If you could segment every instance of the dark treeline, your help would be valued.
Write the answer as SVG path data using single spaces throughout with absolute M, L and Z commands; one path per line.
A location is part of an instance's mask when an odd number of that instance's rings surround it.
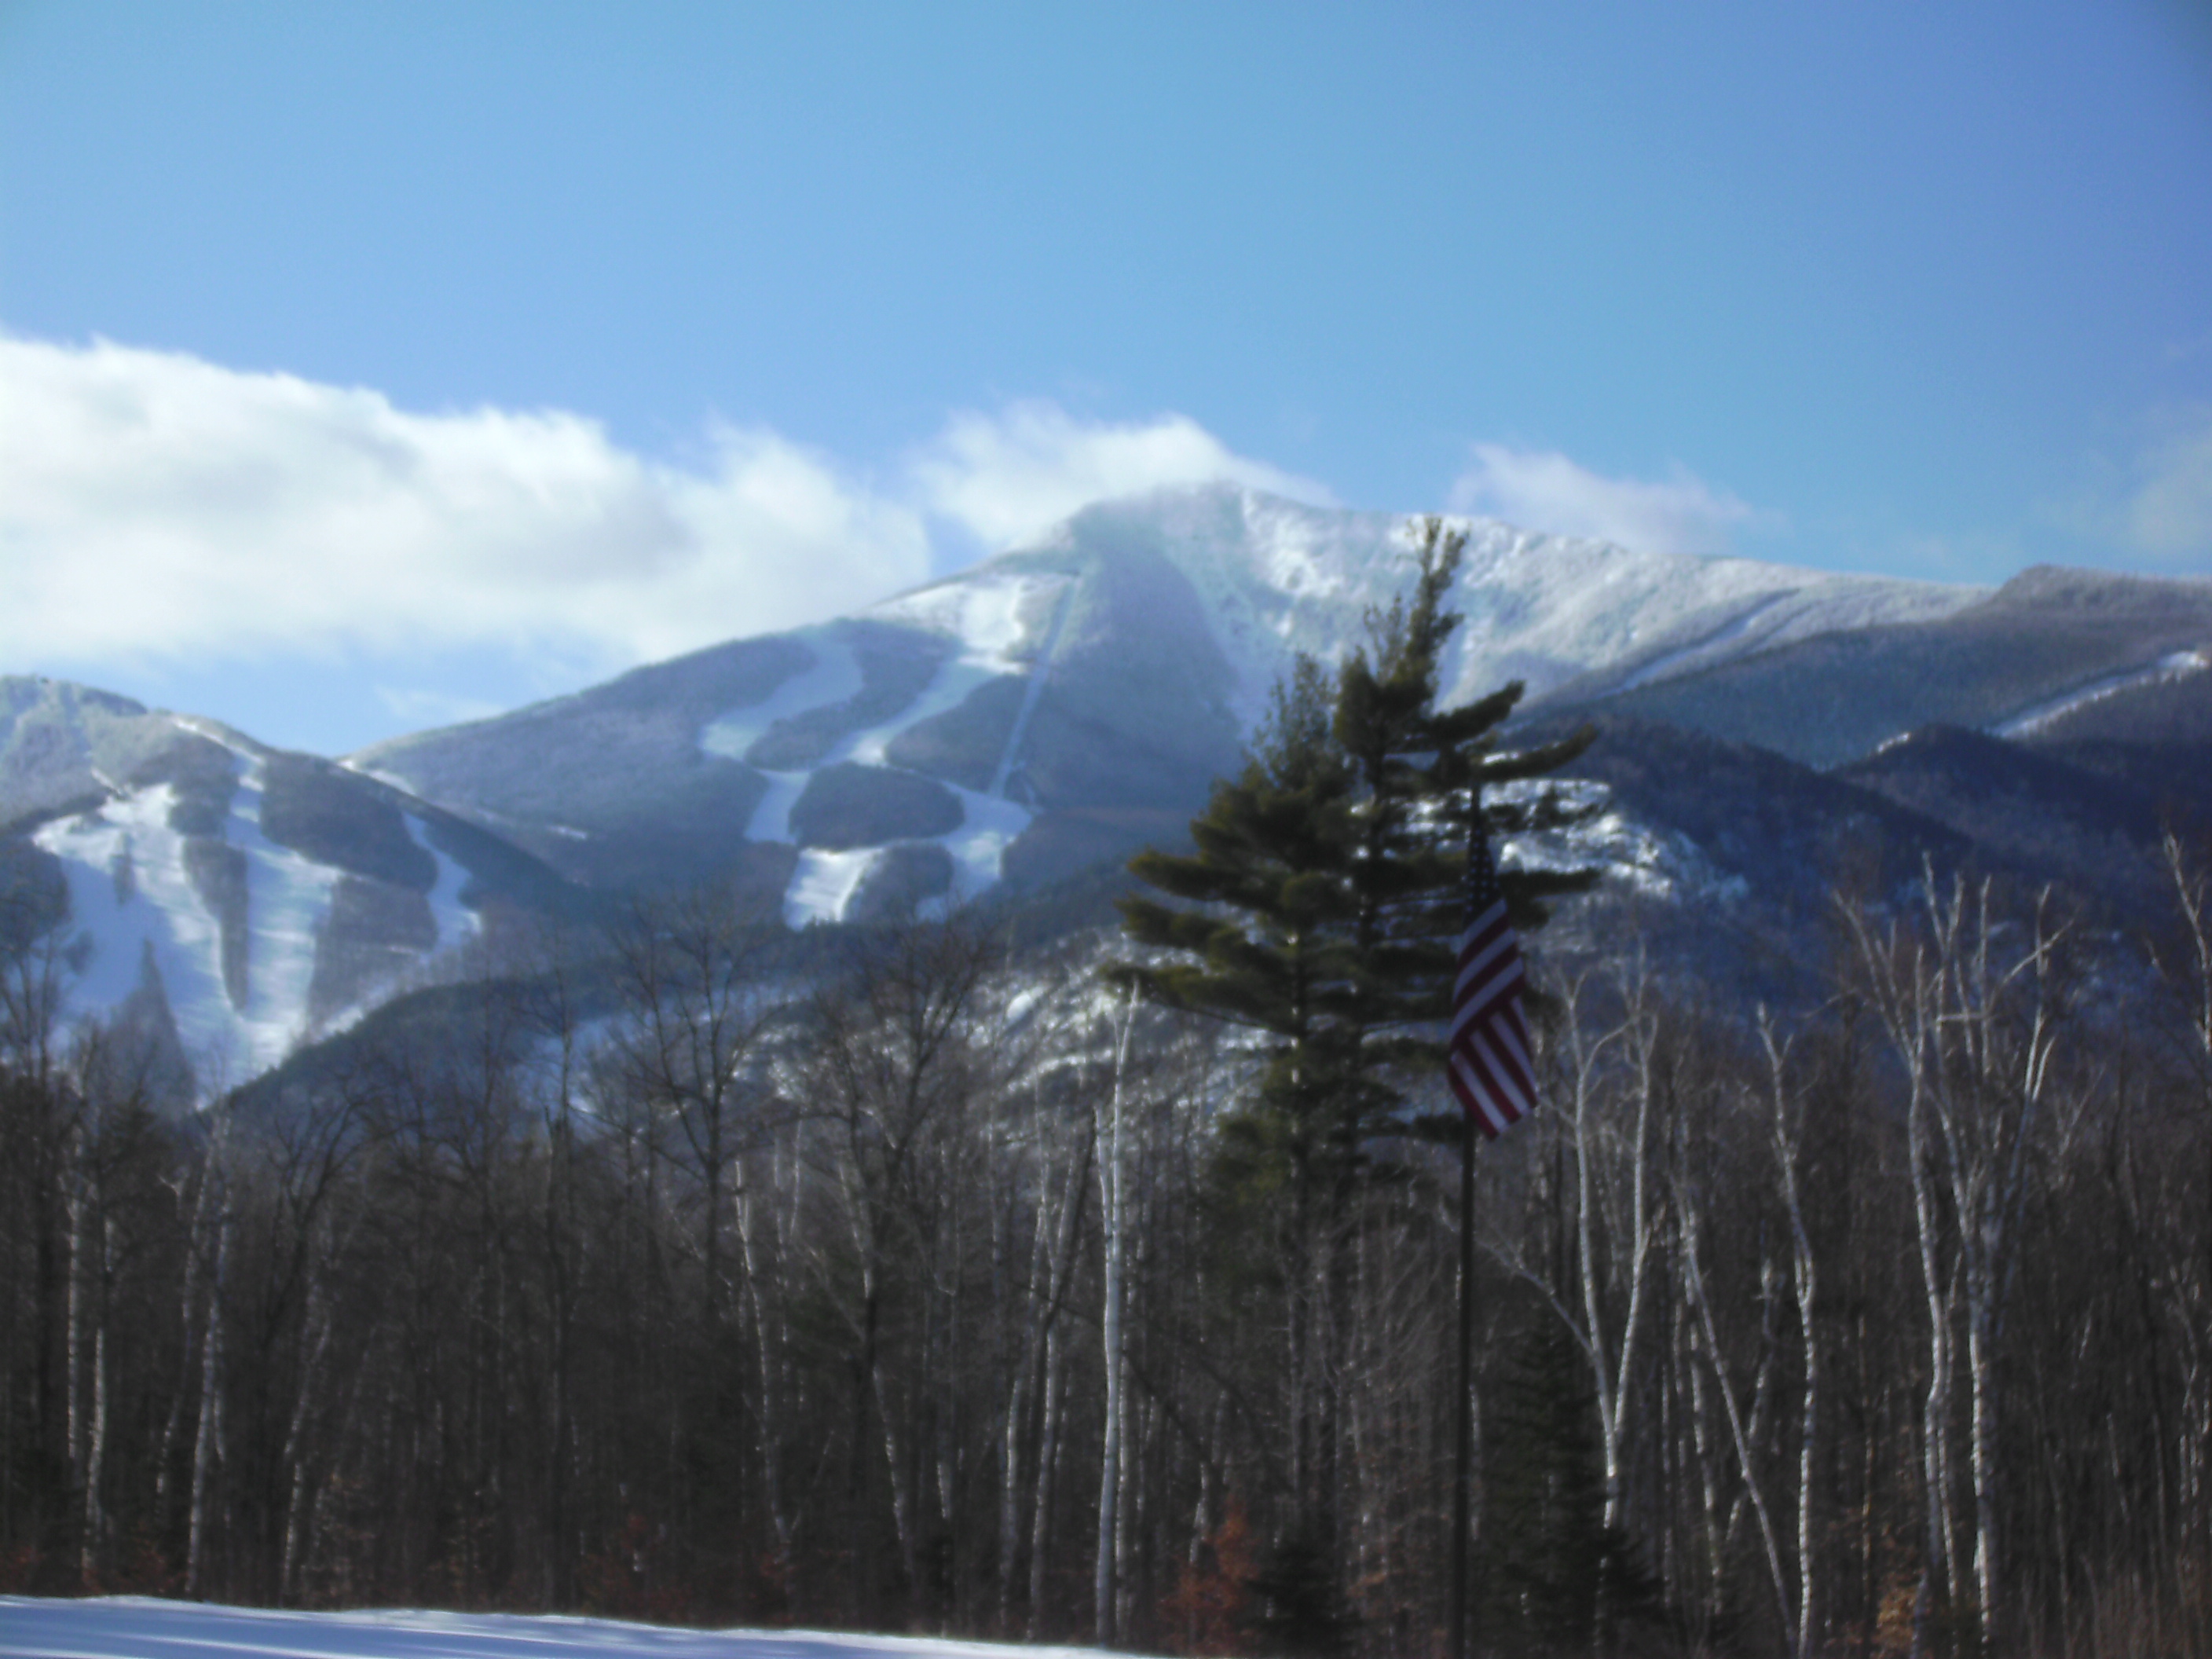
M 0 1046 L 0 1589 L 138 1589 L 295 1606 L 422 1603 L 1105 1640 L 1152 1650 L 1437 1653 L 1449 1572 L 1456 1175 L 1449 1147 L 1376 1135 L 1327 1206 L 1295 1206 L 1249 1114 L 1249 1051 L 1101 981 L 1097 939 L 1041 957 L 961 917 L 861 935 L 804 966 L 705 896 L 643 908 L 595 948 L 592 995 L 556 955 L 486 972 L 437 1038 L 398 1033 L 257 1106 L 159 1118 L 114 1035 L 58 1022 L 64 927 L 9 934 Z M 1497 1652 L 2204 1654 L 2212 1619 L 2212 917 L 2203 863 L 2169 846 L 2170 927 L 2154 942 L 2096 934 L 2044 899 L 1938 880 L 1881 904 L 1837 902 L 1819 995 L 1750 1011 L 1676 976 L 1596 899 L 1540 959 L 1545 1108 L 1480 1160 L 1478 1630 Z

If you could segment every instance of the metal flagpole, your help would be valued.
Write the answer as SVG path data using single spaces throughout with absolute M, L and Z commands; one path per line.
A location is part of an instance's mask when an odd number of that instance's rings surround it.
M 1474 1159 L 1477 1129 L 1492 1139 L 1529 1112 L 1537 1103 L 1531 1044 L 1521 998 L 1523 968 L 1501 881 L 1489 851 L 1478 787 L 1473 794 L 1468 823 L 1467 921 L 1460 939 L 1446 1070 L 1454 1092 L 1464 1112 L 1460 1213 L 1460 1285 L 1450 1645 L 1447 1659 L 1470 1659 L 1469 1593 L 1473 1417 L 1472 1383 L 1474 1312 Z
M 1459 1307 L 1453 1512 L 1450 1630 L 1447 1659 L 1468 1659 L 1472 1419 L 1471 1381 L 1474 1318 L 1474 1222 L 1475 1123 L 1473 1113 L 1463 1113 L 1460 1207 Z

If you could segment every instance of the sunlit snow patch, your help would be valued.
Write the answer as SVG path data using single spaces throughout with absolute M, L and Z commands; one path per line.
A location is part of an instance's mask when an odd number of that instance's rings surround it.
M 1008 675 L 1042 672 L 1062 622 L 1072 577 L 1023 574 L 941 586 L 877 607 L 872 615 L 950 637 L 958 645 L 917 697 L 891 719 L 848 735 L 824 755 L 822 765 L 845 763 L 895 771 L 887 760 L 890 744 L 907 729 L 957 708 L 981 684 Z M 860 672 L 845 647 L 808 635 L 817 650 L 817 665 L 787 685 L 766 706 L 738 711 L 706 729 L 701 744 L 710 751 L 740 757 L 776 720 L 849 697 L 860 689 Z M 931 908 L 972 897 L 997 881 L 1005 849 L 1029 825 L 1031 813 L 1000 798 L 935 780 L 958 797 L 963 811 L 960 827 L 934 839 L 955 861 L 951 891 Z M 844 920 L 856 895 L 887 852 L 881 847 L 846 850 L 803 849 L 784 899 L 784 919 L 793 927 Z M 745 828 L 749 842 L 791 841 L 790 813 L 813 774 L 811 770 L 764 771 L 768 787 Z M 1036 661 L 1020 654 L 1033 635 L 1033 618 L 1048 595 L 1055 605 Z M 994 779 L 1002 782 L 1033 700 L 1026 698 Z
M 54 1600 L 0 1595 L 0 1653 L 93 1659 L 138 1659 L 157 1653 L 167 1659 L 228 1659 L 238 1655 L 285 1656 L 285 1659 L 1106 1659 L 1096 1650 L 796 1630 L 704 1630 L 594 1619 L 395 1610 L 320 1613 L 237 1607 L 136 1597 Z
M 1041 594 L 1066 587 L 1073 577 L 1009 574 L 941 586 L 878 606 L 871 615 L 905 623 L 957 640 L 960 648 L 938 672 L 919 697 L 893 719 L 858 735 L 840 757 L 870 765 L 883 765 L 889 744 L 907 729 L 957 708 L 977 689 L 992 679 L 1031 672 L 1032 663 L 1017 654 L 1030 633 L 1025 617 Z
M 339 872 L 269 841 L 259 830 L 264 784 L 260 763 L 247 757 L 221 838 L 245 856 L 246 993 L 242 1006 L 234 1003 L 224 984 L 222 927 L 187 873 L 185 838 L 168 824 L 174 791 L 167 784 L 41 827 L 33 841 L 62 862 L 70 889 L 73 925 L 90 950 L 70 999 L 73 1011 L 113 1007 L 135 987 L 149 946 L 185 1048 L 207 1086 L 218 1088 L 277 1065 L 303 1036 L 318 937 Z
M 1748 885 L 1741 876 L 1721 877 L 1696 845 L 1679 833 L 1663 832 L 1631 818 L 1613 806 L 1611 788 L 1594 780 L 1521 780 L 1492 787 L 1492 798 L 1528 804 L 1548 791 L 1556 791 L 1564 806 L 1595 814 L 1565 828 L 1509 837 L 1499 846 L 1499 862 L 1504 867 L 1553 872 L 1598 868 L 1607 890 L 1663 901 L 1685 899 L 1693 894 L 1729 903 L 1747 897 Z
M 817 628 L 799 630 L 794 635 L 813 655 L 813 665 L 783 683 L 764 701 L 731 711 L 708 724 L 700 732 L 699 745 L 708 753 L 741 761 L 755 743 L 779 721 L 821 708 L 842 703 L 858 695 L 863 685 L 863 674 L 852 650 L 829 629 Z
M 1588 539 L 1533 534 L 1490 520 L 1451 517 L 1446 525 L 1468 537 L 1451 602 L 1462 618 L 1440 665 L 1444 702 L 1457 706 L 1516 678 L 1537 697 L 1568 679 L 1644 649 L 1677 645 L 1676 669 L 1818 633 L 1880 622 L 1928 621 L 1955 612 L 1985 591 L 1806 570 L 1746 560 L 1644 553 Z M 1418 520 L 1399 515 L 1310 508 L 1253 491 L 1210 489 L 1160 502 L 1139 526 L 1190 583 L 1232 676 L 1231 709 L 1248 731 L 1265 714 L 1271 687 L 1296 652 L 1331 664 L 1361 640 L 1367 606 L 1411 592 Z
M 851 902 L 871 871 L 885 855 L 882 847 L 837 851 L 811 848 L 803 850 L 784 901 L 785 924 L 798 929 L 817 921 L 842 921 Z
M 481 927 L 480 918 L 462 902 L 460 894 L 471 878 L 471 872 L 433 845 L 421 820 L 410 815 L 404 818 L 410 837 L 436 860 L 437 878 L 427 897 L 436 929 L 435 951 L 446 951 L 476 936 Z
M 769 786 L 748 822 L 744 839 L 754 842 L 790 842 L 789 815 L 812 775 L 806 771 L 763 771 Z
M 2150 665 L 2106 677 L 2060 696 L 2033 706 L 1992 726 L 1993 734 L 2008 738 L 2035 734 L 2069 714 L 2107 697 L 2145 685 L 2178 681 L 2212 668 L 2212 655 L 2202 647 L 2172 652 Z
M 1775 593 L 1756 599 L 1750 607 L 1711 633 L 1682 647 L 1665 652 L 1622 678 L 1614 691 L 1632 690 L 1690 669 L 1709 656 L 1748 641 L 1788 594 Z
M 416 785 L 393 771 L 361 764 L 353 757 L 342 757 L 336 763 L 343 769 L 402 793 L 413 793 Z
M 43 825 L 32 836 L 35 844 L 60 860 L 69 889 L 72 930 L 87 951 L 70 995 L 76 1009 L 112 1008 L 136 988 L 149 945 L 181 1026 L 188 1011 L 222 1000 L 218 926 L 198 898 L 183 866 L 182 838 L 167 826 L 174 791 L 167 784 L 110 803 L 100 809 Z M 202 1013 L 197 1035 L 211 1036 Z
M 937 839 L 953 857 L 955 866 L 953 898 L 957 901 L 973 897 L 1000 880 L 1004 851 L 1028 828 L 1033 816 L 1029 811 L 1008 800 L 946 785 L 961 800 L 964 815 L 961 828 Z
M 901 623 L 961 641 L 963 656 L 991 663 L 1000 672 L 1012 672 L 1022 665 L 1012 655 L 1028 636 L 1029 624 L 1024 618 L 1036 596 L 1073 580 L 1066 574 L 984 571 L 959 580 L 940 583 L 873 606 L 868 614 L 889 621 Z

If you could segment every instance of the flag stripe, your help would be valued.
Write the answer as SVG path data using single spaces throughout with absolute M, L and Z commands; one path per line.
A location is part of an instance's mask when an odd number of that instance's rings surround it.
M 1534 1108 L 1536 1097 L 1529 1039 L 1521 999 L 1525 971 L 1491 853 L 1479 818 L 1470 835 L 1467 889 L 1467 923 L 1461 934 L 1448 1048 L 1447 1076 L 1455 1096 L 1485 1136 L 1494 1139 Z

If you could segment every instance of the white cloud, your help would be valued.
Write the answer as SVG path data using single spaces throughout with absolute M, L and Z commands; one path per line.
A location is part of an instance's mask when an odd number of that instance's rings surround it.
M 378 684 L 374 687 L 375 696 L 384 708 L 410 727 L 423 727 L 458 724 L 489 718 L 503 712 L 503 705 L 485 699 L 418 687 L 397 687 Z
M 0 554 L 9 602 L 0 609 L 0 659 L 189 658 L 416 650 L 476 643 L 553 650 L 607 667 L 802 622 L 925 578 L 929 552 L 919 517 L 902 503 L 880 500 L 823 459 L 765 432 L 716 431 L 703 470 L 672 469 L 621 450 L 596 423 L 566 412 L 407 414 L 374 392 L 327 387 L 283 374 L 243 374 L 179 354 L 0 339 Z
M 2212 411 L 2199 411 L 2148 449 L 2137 465 L 2136 483 L 2122 510 L 2122 530 L 2134 551 L 2166 564 L 2212 568 Z
M 886 488 L 872 487 L 839 463 L 766 430 L 713 429 L 703 465 L 674 467 L 624 451 L 594 422 L 565 411 L 411 414 L 373 391 L 323 386 L 284 374 L 239 373 L 191 356 L 98 343 L 82 348 L 0 337 L 0 663 L 191 663 L 300 656 L 372 659 L 480 650 L 562 664 L 569 684 L 693 647 L 838 615 L 930 577 L 932 521 L 956 525 L 993 550 L 1022 540 L 1094 499 L 1170 484 L 1224 477 L 1310 500 L 1328 499 L 1319 486 L 1239 456 L 1184 416 L 1124 425 L 1085 422 L 1044 402 L 955 416 Z
M 1609 477 L 1589 471 L 1560 453 L 1520 450 L 1488 443 L 1474 445 L 1472 465 L 1454 484 L 1449 499 L 1455 511 L 1490 515 L 1528 530 L 1602 540 L 1644 552 L 1704 555 L 1726 553 L 1735 529 L 1759 520 L 1757 511 L 1726 490 L 1714 489 L 1679 466 L 1665 482 Z
M 931 511 L 959 522 L 987 545 L 1001 549 L 1036 535 L 1091 501 L 1173 485 L 1226 480 L 1314 504 L 1334 504 L 1329 492 L 1320 484 L 1236 454 L 1188 416 L 1170 414 L 1142 424 L 1101 424 L 1079 421 L 1050 403 L 1024 401 L 995 416 L 956 413 L 939 436 L 915 458 L 911 470 L 922 501 Z

